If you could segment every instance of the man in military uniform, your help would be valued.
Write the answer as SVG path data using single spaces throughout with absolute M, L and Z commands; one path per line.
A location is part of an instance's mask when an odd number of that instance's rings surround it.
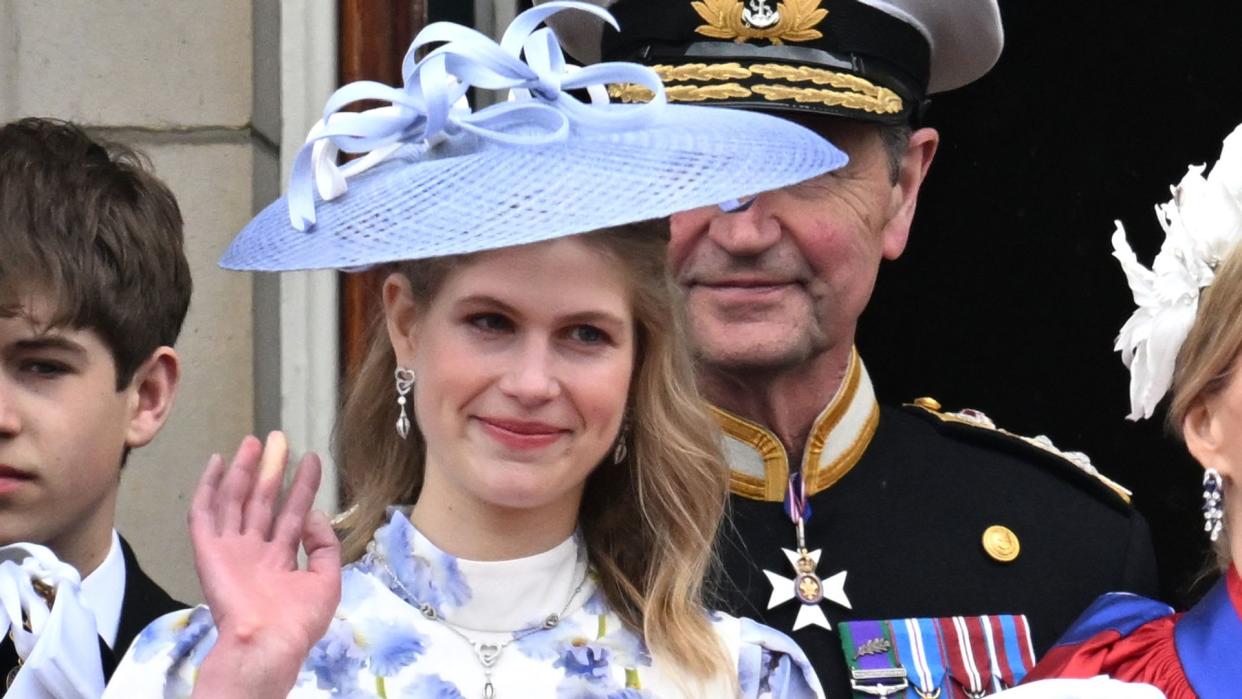
M 732 472 L 734 531 L 722 548 L 728 579 L 722 587 L 725 607 L 787 631 L 808 652 L 830 696 L 864 695 L 977 696 L 1011 685 L 1099 593 L 1123 589 L 1149 595 L 1156 591 L 1155 565 L 1146 525 L 1130 507 L 1128 491 L 1100 476 L 1083 454 L 1061 452 L 1044 438 L 1028 439 L 998 429 L 980 412 L 948 413 L 928 397 L 900 407 L 881 407 L 854 344 L 857 321 L 868 302 L 881 260 L 897 258 L 904 250 L 919 191 L 940 142 L 936 130 L 919 126 L 927 95 L 965 85 L 987 72 L 1000 54 L 1002 34 L 996 0 L 596 0 L 611 7 L 621 32 L 578 17 L 556 30 L 578 60 L 640 60 L 661 73 L 669 100 L 762 110 L 789 117 L 819 132 L 851 156 L 849 166 L 811 181 L 722 207 L 686 212 L 672 217 L 672 271 L 683 288 L 704 389 L 719 419 Z M 636 85 L 615 85 L 613 98 L 639 102 L 651 96 Z

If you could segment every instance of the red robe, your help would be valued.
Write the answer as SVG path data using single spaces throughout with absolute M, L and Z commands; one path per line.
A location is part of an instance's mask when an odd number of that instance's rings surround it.
M 1212 699 L 1242 696 L 1242 579 L 1233 566 L 1200 603 L 1184 614 L 1175 614 L 1165 605 L 1129 594 L 1115 593 L 1101 597 L 1085 612 L 1027 676 L 1026 681 L 1054 678 L 1086 678 L 1103 674 L 1115 679 L 1152 684 L 1163 691 L 1169 699 Z

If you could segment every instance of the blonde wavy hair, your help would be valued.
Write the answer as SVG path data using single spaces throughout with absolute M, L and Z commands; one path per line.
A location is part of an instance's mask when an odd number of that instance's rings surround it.
M 588 478 L 577 517 L 588 555 L 610 606 L 626 624 L 642 634 L 652 652 L 675 662 L 699 681 L 720 681 L 732 668 L 704 610 L 704 582 L 715 567 L 714 543 L 728 498 L 728 468 L 719 450 L 715 427 L 698 392 L 672 284 L 665 266 L 667 229 L 663 223 L 645 222 L 583 234 L 581 239 L 622 268 L 630 282 L 637 337 L 635 364 L 629 398 L 631 434 L 625 463 L 598 467 Z M 405 441 L 394 430 L 396 407 L 393 380 L 396 359 L 380 315 L 371 330 L 368 353 L 350 383 L 336 434 L 346 496 L 353 508 L 341 521 L 344 560 L 359 559 L 375 529 L 383 523 L 387 506 L 416 502 L 423 482 L 425 441 L 415 424 Z M 408 277 L 417 305 L 429 305 L 452 271 L 470 263 L 470 256 L 403 262 L 390 267 Z
M 1203 290 L 1194 323 L 1177 356 L 1172 383 L 1172 398 L 1165 426 L 1178 437 L 1182 439 L 1185 418 L 1197 401 L 1209 398 L 1224 390 L 1238 366 L 1238 357 L 1242 350 L 1242 244 L 1236 244 L 1230 253 L 1218 267 L 1212 285 Z M 1228 525 L 1226 520 L 1214 546 L 1217 562 L 1222 571 L 1227 569 L 1231 560 Z

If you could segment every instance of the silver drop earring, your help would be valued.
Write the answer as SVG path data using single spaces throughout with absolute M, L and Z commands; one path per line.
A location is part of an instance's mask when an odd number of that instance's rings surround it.
M 614 465 L 619 465 L 624 461 L 628 454 L 628 449 L 627 444 L 630 432 L 630 424 L 628 418 L 623 423 L 619 433 L 616 445 L 612 456 Z
M 1208 533 L 1211 542 L 1217 541 L 1222 527 L 1222 521 L 1224 513 L 1221 504 L 1223 489 L 1223 480 L 1218 471 L 1213 468 L 1208 468 L 1205 472 L 1203 480 L 1203 513 L 1205 521 L 1204 531 Z
M 410 429 L 411 423 L 406 410 L 407 398 L 415 382 L 416 376 L 412 370 L 402 367 L 397 367 L 394 374 L 396 389 L 398 395 L 397 402 L 399 406 L 400 413 L 395 425 L 397 431 L 402 439 L 407 439 Z

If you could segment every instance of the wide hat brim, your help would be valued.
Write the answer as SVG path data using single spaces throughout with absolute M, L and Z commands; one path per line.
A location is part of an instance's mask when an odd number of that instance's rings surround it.
M 305 231 L 292 227 L 285 196 L 270 204 L 238 234 L 219 263 L 234 270 L 275 271 L 366 267 L 393 261 L 463 254 L 530 243 L 651 219 L 801 182 L 845 165 L 847 156 L 815 133 L 787 121 L 760 114 L 667 104 L 652 127 L 606 133 L 575 126 L 567 140 L 541 145 L 514 145 L 481 141 L 463 132 L 425 154 L 413 147 L 349 181 L 347 192 L 331 201 L 315 200 L 316 223 Z M 616 110 L 638 108 L 625 105 L 608 105 Z

